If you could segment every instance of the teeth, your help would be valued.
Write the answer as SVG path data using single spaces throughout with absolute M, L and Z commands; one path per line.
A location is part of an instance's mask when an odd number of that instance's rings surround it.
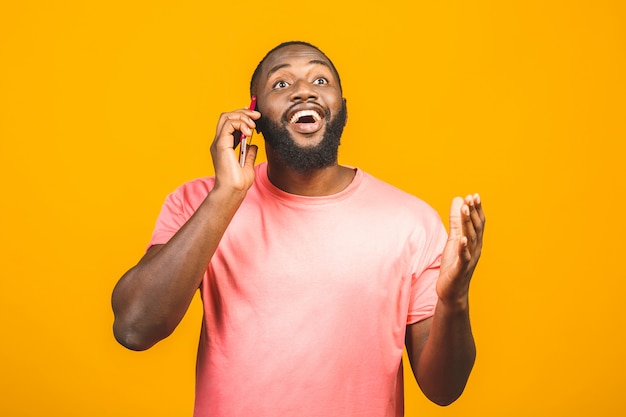
M 317 121 L 321 120 L 321 117 L 316 111 L 312 110 L 303 110 L 296 113 L 291 117 L 290 122 L 292 124 L 296 123 L 299 119 L 303 117 L 310 116 L 312 117 Z

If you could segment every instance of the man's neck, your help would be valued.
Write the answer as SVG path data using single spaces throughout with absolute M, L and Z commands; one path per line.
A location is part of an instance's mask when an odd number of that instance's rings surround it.
M 278 162 L 272 160 L 268 156 L 267 175 L 272 184 L 283 191 L 292 194 L 304 196 L 325 196 L 335 194 L 344 190 L 352 181 L 355 175 L 356 171 L 347 167 L 336 164 L 328 167 L 313 170 L 305 172 L 299 172 Z

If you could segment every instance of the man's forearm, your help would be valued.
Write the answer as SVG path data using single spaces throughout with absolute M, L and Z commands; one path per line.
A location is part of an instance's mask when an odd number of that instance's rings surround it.
M 122 345 L 134 350 L 145 350 L 172 333 L 186 312 L 201 281 L 208 264 L 233 216 L 246 193 L 225 192 L 213 190 L 194 214 L 166 245 L 151 248 L 137 265 L 127 272 L 119 282 L 113 292 L 112 304 L 115 315 L 114 328 L 115 337 Z
M 412 364 L 415 376 L 422 390 L 430 400 L 440 405 L 448 405 L 455 401 L 463 392 L 475 360 L 476 350 L 470 324 L 468 304 L 453 307 L 444 305 L 440 300 L 436 308 L 427 342 L 424 346 L 416 364 Z

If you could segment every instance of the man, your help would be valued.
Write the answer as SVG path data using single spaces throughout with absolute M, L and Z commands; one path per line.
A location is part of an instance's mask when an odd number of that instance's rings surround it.
M 384 183 L 357 169 L 337 164 L 337 149 L 347 116 L 339 76 L 332 62 L 317 48 L 304 42 L 289 42 L 272 49 L 260 63 L 251 80 L 251 94 L 258 97 L 258 111 L 243 109 L 221 114 L 211 150 L 216 176 L 187 183 L 167 197 L 148 250 L 140 262 L 123 276 L 113 292 L 114 332 L 118 342 L 131 349 L 143 351 L 170 334 L 182 319 L 198 287 L 202 293 L 204 316 L 198 355 L 195 416 L 399 416 L 403 415 L 402 354 L 405 343 L 414 374 L 426 397 L 439 404 L 448 405 L 462 394 L 474 362 L 475 350 L 468 310 L 469 282 L 480 256 L 485 219 L 478 194 L 452 200 L 449 237 L 436 213 L 422 201 Z M 268 162 L 254 166 L 257 148 L 252 145 L 242 168 L 232 149 L 239 133 L 249 137 L 255 128 L 264 134 Z

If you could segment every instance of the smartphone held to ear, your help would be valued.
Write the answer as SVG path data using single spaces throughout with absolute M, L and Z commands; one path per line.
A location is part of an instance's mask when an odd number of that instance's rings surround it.
M 247 145 L 251 142 L 251 135 L 249 139 L 241 132 L 241 137 L 239 142 L 240 146 L 239 157 L 239 162 L 241 167 L 244 167 L 247 149 Z M 248 108 L 250 110 L 255 110 L 256 106 L 256 96 L 253 96 L 250 104 Z M 238 145 L 235 143 L 235 147 Z

